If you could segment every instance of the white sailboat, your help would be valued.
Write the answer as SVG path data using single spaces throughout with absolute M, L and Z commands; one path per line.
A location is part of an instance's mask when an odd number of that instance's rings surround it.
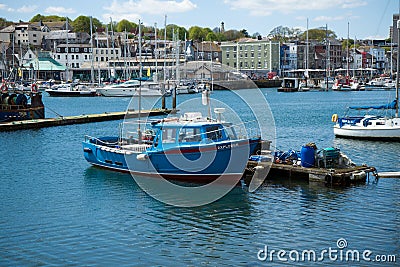
M 374 106 L 357 106 L 349 107 L 349 110 L 381 111 L 385 111 L 385 116 L 383 115 L 373 115 L 367 114 L 364 116 L 346 116 L 339 118 L 337 114 L 332 115 L 332 121 L 335 122 L 334 131 L 335 136 L 352 138 L 375 139 L 381 140 L 385 139 L 396 140 L 400 140 L 400 119 L 398 115 L 399 105 L 399 75 L 400 59 L 398 56 L 397 61 L 396 93 L 395 101 L 394 99 L 390 104 Z M 397 23 L 397 29 L 400 35 L 400 19 Z M 386 114 L 392 112 L 394 110 L 396 115 L 392 116 L 387 116 Z

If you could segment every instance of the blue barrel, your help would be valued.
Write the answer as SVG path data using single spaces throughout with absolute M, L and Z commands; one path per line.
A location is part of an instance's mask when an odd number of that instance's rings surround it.
M 301 157 L 301 166 L 306 167 L 314 167 L 315 159 L 315 151 L 314 147 L 306 146 L 302 146 L 301 153 L 300 151 Z

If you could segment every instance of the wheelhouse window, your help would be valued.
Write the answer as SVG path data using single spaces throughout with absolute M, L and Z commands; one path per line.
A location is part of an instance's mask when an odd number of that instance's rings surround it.
M 223 131 L 220 127 L 221 126 L 216 125 L 214 126 L 207 126 L 206 129 L 206 138 L 210 139 L 214 141 L 218 141 L 224 138 Z
M 193 128 L 181 128 L 179 132 L 179 142 L 182 143 L 188 143 L 199 142 L 201 141 L 200 128 L 195 128 L 191 127 Z
M 175 143 L 176 141 L 176 130 L 177 129 L 173 128 L 162 129 L 162 143 L 167 143 L 165 144 L 171 143 Z

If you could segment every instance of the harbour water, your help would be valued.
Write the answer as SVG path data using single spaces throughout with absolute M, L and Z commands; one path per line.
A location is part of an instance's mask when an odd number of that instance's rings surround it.
M 152 198 L 140 189 L 130 175 L 91 167 L 84 159 L 81 145 L 84 135 L 100 136 L 117 134 L 119 121 L 103 122 L 0 133 L 0 174 L 0 266 L 96 265 L 101 266 L 278 266 L 298 265 L 395 266 L 400 263 L 400 179 L 383 179 L 345 188 L 330 188 L 317 184 L 311 184 L 287 177 L 271 177 L 253 194 L 238 187 L 217 202 L 194 208 L 180 208 L 167 205 Z M 333 137 L 331 114 L 344 112 L 346 106 L 387 103 L 394 99 L 394 91 L 278 93 L 275 89 L 262 89 L 274 116 L 276 127 L 276 148 L 284 150 L 292 149 L 299 150 L 304 143 L 315 142 L 319 148 L 333 146 L 338 147 L 357 163 L 374 166 L 380 171 L 400 171 L 400 143 L 341 139 Z M 64 116 L 125 110 L 130 100 L 123 98 L 57 98 L 43 97 L 48 117 L 55 117 L 54 111 Z M 339 254 L 348 250 L 371 251 L 368 262 L 360 256 L 360 261 L 348 261 Z M 242 108 L 227 91 L 217 91 L 213 96 L 227 103 L 240 113 Z M 304 250 L 317 252 L 317 261 L 300 260 Z M 396 255 L 396 262 L 375 262 L 377 256 Z M 322 250 L 337 249 L 336 257 L 325 255 L 324 261 L 318 260 Z M 191 98 L 191 95 L 179 95 L 178 102 Z M 265 254 L 266 249 L 276 251 L 272 258 Z M 278 250 L 287 251 L 282 257 L 285 261 L 278 259 Z M 298 260 L 294 251 L 301 253 Z

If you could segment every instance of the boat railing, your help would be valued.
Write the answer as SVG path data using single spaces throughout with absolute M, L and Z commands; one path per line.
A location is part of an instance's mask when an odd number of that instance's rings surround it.
M 122 149 L 127 150 L 134 152 L 139 153 L 143 152 L 152 147 L 152 145 L 141 143 L 143 144 L 133 144 L 125 145 L 121 146 Z

